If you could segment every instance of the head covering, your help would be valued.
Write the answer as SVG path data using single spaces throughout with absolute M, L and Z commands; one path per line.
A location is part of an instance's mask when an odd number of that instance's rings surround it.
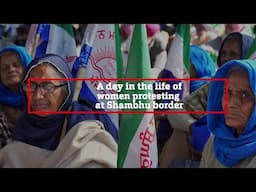
M 232 166 L 236 164 L 241 160 L 256 154 L 256 111 L 254 106 L 252 113 L 244 129 L 242 134 L 236 139 L 234 132 L 235 129 L 226 125 L 225 124 L 224 114 L 208 114 L 207 117 L 208 127 L 211 133 L 215 135 L 214 144 L 214 152 L 216 157 L 223 165 L 228 166 Z M 230 68 L 236 65 L 240 66 L 245 69 L 248 73 L 249 80 L 250 86 L 255 96 L 256 94 L 256 61 L 252 60 L 231 60 L 221 67 L 216 73 L 215 78 L 226 78 L 228 72 Z M 210 85 L 209 95 L 208 98 L 207 111 L 223 111 L 221 103 L 221 99 L 223 94 L 223 88 L 224 82 L 212 81 Z
M 212 59 L 208 53 L 198 45 L 191 45 L 190 48 L 190 57 L 191 63 L 194 67 L 197 75 L 197 78 L 210 78 L 214 76 L 216 70 L 215 65 Z M 195 82 L 193 79 L 190 83 L 190 93 L 194 91 L 206 82 L 207 81 L 202 81 L 196 80 Z
M 156 33 L 160 31 L 160 25 L 158 24 L 146 24 L 146 27 L 147 37 L 151 37 L 155 35 Z
M 252 37 L 248 35 L 237 32 L 233 32 L 233 33 L 228 34 L 226 38 L 225 38 L 221 44 L 218 55 L 217 60 L 217 65 L 220 66 L 221 66 L 221 57 L 220 57 L 222 49 L 224 45 L 224 44 L 231 36 L 238 35 L 241 37 L 241 48 L 242 52 L 240 60 L 241 59 L 246 59 L 245 56 L 247 52 L 252 44 L 253 40 L 253 37 Z
M 120 28 L 120 32 L 123 39 L 126 39 L 131 35 L 132 31 L 132 24 L 122 24 Z
M 17 93 L 16 93 L 12 91 L 7 87 L 6 88 L 0 80 L 0 103 L 8 105 L 15 107 L 22 107 L 24 102 L 24 98 L 21 90 Z M 10 51 L 14 52 L 18 54 L 21 60 L 21 62 L 24 68 L 24 71 L 26 71 L 26 69 L 31 60 L 31 57 L 25 49 L 24 47 L 20 46 L 8 46 L 6 47 L 0 51 L 0 56 L 4 53 Z
M 60 137 L 66 115 L 62 114 L 53 114 L 46 117 L 41 117 L 36 115 L 32 115 L 25 112 L 19 120 L 14 131 L 13 139 L 19 141 L 20 141 L 42 148 L 50 150 L 55 150 L 60 142 Z M 29 76 L 32 69 L 41 64 L 45 62 L 52 64 L 56 68 L 59 73 L 63 74 L 65 78 L 73 78 L 68 65 L 65 60 L 61 57 L 55 54 L 47 54 L 45 55 L 33 60 L 28 67 L 27 73 L 26 73 L 23 81 L 25 82 Z M 90 111 L 94 109 L 88 105 L 82 105 L 77 102 L 72 102 L 73 95 L 74 91 L 74 81 L 69 80 L 71 81 L 67 81 L 68 85 L 68 94 L 65 100 L 61 106 L 59 110 L 67 111 L 71 105 L 73 111 Z M 101 120 L 107 130 L 111 128 L 111 124 L 103 117 L 98 114 L 98 116 L 91 114 L 72 114 L 67 116 L 68 121 L 67 126 L 67 132 L 76 124 L 82 121 L 92 119 L 97 119 Z

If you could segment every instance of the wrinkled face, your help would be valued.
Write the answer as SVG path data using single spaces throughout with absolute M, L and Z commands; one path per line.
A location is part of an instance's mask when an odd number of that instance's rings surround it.
M 229 84 L 228 85 L 228 114 L 225 115 L 225 119 L 226 125 L 227 125 L 236 129 L 239 136 L 241 134 L 249 119 L 253 110 L 255 103 L 255 97 L 250 87 L 247 73 L 243 71 L 239 70 L 240 71 L 235 71 L 231 73 L 228 79 Z M 223 109 L 225 108 L 226 100 L 225 101 L 225 96 L 223 93 L 222 101 L 222 105 Z
M 31 111 L 57 111 L 66 98 L 66 94 L 65 90 L 67 87 L 65 83 L 67 83 L 59 80 L 49 80 L 45 81 L 31 81 L 30 87 L 31 85 L 30 93 L 30 97 Z M 29 77 L 30 78 L 61 78 L 59 74 L 57 73 L 55 69 L 47 65 L 43 65 L 41 64 L 31 70 Z M 46 116 L 49 114 L 38 114 L 38 116 Z M 49 87 L 53 87 L 50 90 Z M 64 86 L 59 86 L 62 85 Z
M 239 59 L 241 58 L 241 49 L 240 45 L 241 46 L 239 41 L 237 40 L 232 39 L 225 41 L 225 42 L 220 53 L 220 59 L 221 65 L 222 65 L 228 61 L 230 60 Z
M 18 54 L 12 51 L 8 51 L 8 52 L 3 53 L 0 58 L 0 75 L 1 81 L 6 87 L 15 92 L 17 92 L 19 89 L 20 84 L 22 80 L 24 72 L 24 69 L 22 63 Z

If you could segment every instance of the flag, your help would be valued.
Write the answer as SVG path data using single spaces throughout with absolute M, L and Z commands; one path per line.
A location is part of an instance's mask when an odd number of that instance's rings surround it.
M 154 114 L 150 113 L 146 113 L 142 114 L 124 114 L 120 115 L 119 139 L 118 148 L 118 157 L 117 166 L 120 168 L 156 168 L 158 163 L 158 157 L 156 137 L 155 123 L 154 118 Z M 147 43 L 147 38 L 145 24 L 135 24 L 132 39 L 131 45 L 129 50 L 126 73 L 125 78 L 152 78 L 150 71 L 150 60 L 149 51 Z M 152 90 L 144 90 L 137 92 L 139 90 L 132 90 L 128 92 L 132 94 L 141 93 L 152 93 Z M 148 99 L 148 103 L 153 102 Z M 149 83 L 147 80 L 145 83 Z
M 117 78 L 117 66 L 115 48 L 115 31 L 114 24 L 90 24 L 86 27 L 89 28 L 93 25 L 97 25 L 97 28 L 94 33 L 95 37 L 92 46 L 92 48 L 89 59 L 84 76 L 84 78 L 104 78 L 102 79 L 111 78 Z M 97 95 L 105 93 L 106 94 L 113 94 L 117 92 L 113 90 L 97 90 L 98 83 L 101 83 L 103 87 L 106 87 L 106 84 L 111 83 L 117 83 L 117 81 L 103 80 L 102 81 L 96 80 L 86 80 L 88 81 L 83 81 L 81 90 L 79 95 L 79 99 L 84 99 L 89 102 L 91 106 L 95 107 L 95 104 L 99 102 Z M 118 128 L 119 122 L 118 124 L 119 119 L 118 114 L 109 114 L 111 113 L 105 115 L 114 125 L 114 130 L 108 130 L 117 142 L 118 139 Z M 81 51 L 80 56 L 85 54 L 87 45 L 84 44 L 84 40 L 90 35 L 86 29 L 83 39 Z M 80 62 L 75 62 L 73 68 L 72 72 L 75 77 L 78 67 L 79 69 Z M 101 100 L 106 106 L 107 100 Z
M 29 33 L 28 38 L 26 42 L 26 46 L 25 46 L 27 50 L 33 58 L 35 58 L 47 53 L 50 53 L 57 54 L 63 57 L 69 63 L 70 67 L 71 70 L 73 65 L 73 64 L 77 56 L 75 36 L 74 37 L 74 32 L 71 24 L 32 24 Z
M 161 72 L 159 77 L 162 78 L 189 78 L 190 68 L 189 54 L 190 38 L 190 28 L 189 24 L 179 24 L 177 27 L 177 31 L 168 52 L 167 61 L 165 67 L 162 72 Z M 182 81 L 183 83 L 183 90 L 179 93 L 180 95 L 180 99 L 184 98 L 185 96 L 189 95 L 189 81 L 185 80 L 187 81 Z M 177 81 L 173 81 L 169 84 L 176 83 L 177 83 Z

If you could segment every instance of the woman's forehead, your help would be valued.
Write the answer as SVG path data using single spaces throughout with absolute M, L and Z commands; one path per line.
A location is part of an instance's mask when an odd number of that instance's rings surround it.
M 44 75 L 56 77 L 61 77 L 61 76 L 60 72 L 51 64 L 49 63 L 41 63 L 39 64 L 32 69 L 31 70 L 29 74 L 31 77 L 31 75 L 35 76 L 40 75 Z
M 8 58 L 13 58 L 18 59 L 16 58 L 20 59 L 20 57 L 18 53 L 12 50 L 7 50 L 9 51 L 6 51 L 1 54 L 0 55 L 0 59 L 4 58 L 8 59 L 6 58 L 10 59 Z
M 230 45 L 237 46 L 239 48 L 240 48 L 241 42 L 240 40 L 236 39 L 229 39 L 225 41 L 223 45 L 223 47 L 228 46 L 226 45 Z

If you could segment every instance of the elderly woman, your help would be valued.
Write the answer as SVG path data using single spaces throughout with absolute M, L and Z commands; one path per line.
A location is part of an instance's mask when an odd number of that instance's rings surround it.
M 27 96 L 27 100 L 31 113 L 26 112 L 20 119 L 14 131 L 14 141 L 3 148 L 0 152 L 0 167 L 116 167 L 117 149 L 117 144 L 112 136 L 104 128 L 104 123 L 97 120 L 92 116 L 85 114 L 75 114 L 67 115 L 53 113 L 59 111 L 67 111 L 72 109 L 77 111 L 90 110 L 88 107 L 72 101 L 74 89 L 74 81 L 55 80 L 58 78 L 72 78 L 68 65 L 63 58 L 53 54 L 48 54 L 34 60 L 30 64 L 23 80 L 24 84 L 23 88 Z M 28 78 L 39 78 L 29 83 Z
M 160 167 L 167 167 L 171 164 L 173 160 L 181 160 L 194 159 L 194 149 L 190 146 L 189 136 L 192 135 L 192 137 L 199 135 L 193 131 L 193 123 L 196 123 L 198 119 L 205 120 L 202 114 L 172 114 L 167 116 L 168 119 L 172 126 L 174 130 L 172 136 L 167 142 L 163 149 L 163 152 L 160 157 Z M 252 37 L 238 32 L 234 32 L 226 36 L 222 43 L 220 47 L 218 56 L 217 60 L 217 64 L 219 67 L 223 65 L 228 61 L 234 59 L 244 59 L 248 51 L 251 46 L 253 41 Z M 191 94 L 183 99 L 184 104 L 183 106 L 185 111 L 206 111 L 208 97 L 209 83 L 207 83 L 196 90 Z M 200 144 L 200 148 L 205 145 Z M 196 160 L 198 156 L 196 152 Z M 178 147 L 183 146 L 185 147 Z
M 228 78 L 228 87 L 224 82 L 212 81 L 210 87 L 207 111 L 227 111 L 227 114 L 208 114 L 207 118 L 208 124 L 208 128 L 212 134 L 208 140 L 203 152 L 200 167 L 209 168 L 239 167 L 244 168 L 256 168 L 256 111 L 255 102 L 256 88 L 255 84 L 256 74 L 256 61 L 252 60 L 232 60 L 227 63 L 218 70 L 214 78 Z
M 21 82 L 24 76 L 24 74 L 28 65 L 31 60 L 30 56 L 24 48 L 20 46 L 8 46 L 0 51 L 0 150 L 4 146 L 11 141 L 13 129 L 19 116 L 20 116 L 22 111 L 24 107 L 24 97 L 21 91 Z

